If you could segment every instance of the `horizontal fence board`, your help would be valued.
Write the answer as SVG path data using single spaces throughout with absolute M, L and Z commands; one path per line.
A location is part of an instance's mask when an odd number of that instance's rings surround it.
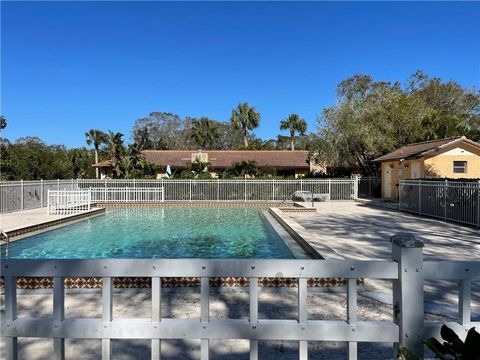
M 66 319 L 55 328 L 53 319 L 27 318 L 21 318 L 10 323 L 2 325 L 5 336 L 22 337 L 42 337 L 90 339 L 231 339 L 276 340 L 338 341 L 357 341 L 393 342 L 398 341 L 399 333 L 398 326 L 392 323 L 383 321 L 359 322 L 355 325 L 350 325 L 344 321 L 318 320 L 311 320 L 302 326 L 295 320 L 280 320 L 260 319 L 254 329 L 247 319 L 229 319 L 213 320 L 207 323 L 203 323 L 198 319 L 163 319 L 159 322 L 148 319 L 116 319 L 108 323 L 100 319 Z
M 472 280 L 480 277 L 480 261 L 424 261 L 424 278 L 430 280 L 450 280 L 467 279 Z
M 97 259 L 75 260 L 48 260 L 6 259 L 2 261 L 1 276 L 26 276 L 33 277 L 54 276 L 131 277 L 289 277 L 325 277 L 395 279 L 398 277 L 398 264 L 392 261 L 316 260 L 276 260 L 221 259 L 169 259 L 165 260 L 143 259 Z

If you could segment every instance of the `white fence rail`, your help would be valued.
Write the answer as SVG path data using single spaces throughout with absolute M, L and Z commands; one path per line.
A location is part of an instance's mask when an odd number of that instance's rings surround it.
M 89 188 L 92 195 L 92 201 L 99 203 L 128 203 L 132 202 L 149 203 L 164 202 L 164 190 L 162 187 L 158 188 L 132 188 L 126 187 L 124 188 Z
M 416 180 L 405 180 L 400 181 L 399 192 L 399 209 L 401 210 L 442 219 L 446 221 L 452 221 L 480 227 L 480 181 L 476 182 L 471 182 Z
M 26 181 L 0 182 L 0 212 L 8 212 L 43 207 L 47 205 L 47 190 L 103 189 L 119 189 L 164 188 L 164 201 L 183 201 L 187 202 L 200 201 L 219 201 L 223 202 L 234 201 L 254 201 L 277 202 L 291 199 L 294 191 L 308 191 L 314 194 L 329 194 L 330 201 L 350 201 L 358 197 L 358 183 L 356 179 L 316 179 L 294 180 L 189 180 L 148 180 L 144 179 L 116 180 L 72 179 L 73 180 Z M 97 194 L 93 194 L 95 200 Z
M 84 190 L 48 190 L 47 195 L 47 211 L 48 215 L 69 215 L 79 213 L 85 211 L 90 210 L 92 201 L 92 193 L 90 189 Z
M 151 359 L 160 359 L 161 351 L 160 343 L 164 339 L 201 339 L 201 360 L 209 359 L 210 340 L 218 339 L 250 339 L 250 359 L 258 359 L 258 340 L 287 340 L 299 342 L 299 359 L 308 359 L 308 341 L 337 341 L 348 342 L 348 359 L 357 359 L 357 342 L 394 342 L 396 350 L 400 344 L 418 355 L 423 356 L 423 341 L 430 336 L 438 336 L 441 324 L 424 324 L 423 280 L 428 279 L 460 280 L 458 322 L 453 325 L 463 339 L 468 328 L 480 325 L 471 321 L 471 283 L 480 277 L 480 262 L 457 262 L 423 261 L 423 243 L 408 234 L 400 234 L 392 237 L 392 261 L 365 261 L 343 260 L 339 261 L 309 260 L 205 260 L 198 259 L 154 260 L 106 259 L 86 260 L 3 260 L 0 274 L 5 277 L 5 314 L 1 322 L 6 341 L 7 359 L 15 359 L 18 351 L 17 337 L 36 337 L 53 339 L 54 359 L 64 359 L 65 338 L 102 339 L 102 360 L 112 359 L 111 339 L 151 339 Z M 259 319 L 258 308 L 258 277 L 277 277 L 280 271 L 284 277 L 298 278 L 298 315 L 297 320 Z M 210 318 L 209 301 L 209 277 L 249 277 L 250 310 L 249 319 L 228 319 L 214 320 Z M 307 280 L 311 277 L 347 278 L 347 320 L 309 320 L 307 314 Z M 112 277 L 151 277 L 152 315 L 150 319 L 112 319 Z M 189 319 L 163 318 L 161 306 L 162 279 L 168 277 L 201 277 L 200 296 L 200 317 Z M 103 314 L 101 318 L 65 318 L 65 299 L 64 278 L 71 276 L 103 277 L 102 294 Z M 358 278 L 393 280 L 393 321 L 357 321 L 357 282 Z M 53 318 L 17 317 L 16 277 L 53 277 Z

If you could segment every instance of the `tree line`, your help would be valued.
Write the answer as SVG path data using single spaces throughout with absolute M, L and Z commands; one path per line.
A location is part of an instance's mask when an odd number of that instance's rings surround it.
M 132 144 L 125 144 L 123 134 L 117 132 L 92 129 L 85 134 L 87 148 L 68 149 L 62 145 L 48 145 L 34 137 L 22 138 L 13 143 L 3 138 L 0 144 L 1 156 L 1 180 L 68 178 L 73 177 L 94 177 L 94 171 L 90 164 L 112 159 L 115 177 L 153 177 L 157 167 L 144 161 L 141 151 L 146 149 L 171 150 L 189 150 L 193 149 L 218 150 L 242 149 L 259 150 L 297 149 L 309 150 L 312 157 L 318 162 L 329 166 L 332 175 L 357 171 L 367 175 L 377 174 L 379 168 L 370 160 L 404 145 L 416 142 L 464 135 L 475 141 L 480 141 L 480 94 L 478 90 L 464 87 L 452 80 L 446 81 L 417 71 L 403 83 L 399 82 L 376 81 L 369 75 L 355 75 L 340 82 L 337 87 L 337 95 L 334 105 L 325 108 L 316 118 L 318 131 L 307 133 L 307 122 L 297 114 L 291 114 L 279 122 L 279 129 L 288 131 L 288 136 L 279 135 L 276 139 L 263 140 L 255 136 L 254 131 L 261 124 L 261 113 L 248 103 L 241 103 L 232 110 L 229 121 L 224 122 L 204 117 L 196 118 L 179 116 L 168 112 L 154 112 L 135 121 L 132 130 Z M 252 164 L 232 164 L 232 169 L 224 175 L 251 172 Z M 8 124 L 2 115 L 0 124 L 2 129 Z

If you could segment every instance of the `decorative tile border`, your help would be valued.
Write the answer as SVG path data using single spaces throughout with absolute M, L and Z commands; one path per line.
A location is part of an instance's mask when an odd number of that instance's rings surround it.
M 102 288 L 102 278 L 98 277 L 67 277 L 64 284 L 66 289 L 98 289 Z M 53 278 L 49 277 L 19 277 L 17 280 L 17 289 L 51 289 L 53 286 Z M 113 288 L 151 288 L 151 278 L 141 277 L 114 277 L 113 282 Z M 167 288 L 200 287 L 200 277 L 166 277 L 162 279 L 162 287 Z M 209 279 L 210 287 L 249 287 L 249 279 L 246 277 L 213 277 Z M 296 288 L 298 285 L 298 278 L 268 278 L 264 277 L 258 279 L 258 286 L 268 288 Z M 346 279 L 342 278 L 309 278 L 307 282 L 308 287 L 317 288 L 341 286 L 346 285 Z M 4 280 L 2 276 L 0 279 L 0 288 L 4 289 Z M 357 279 L 357 285 L 364 285 L 364 279 Z
M 315 213 L 318 211 L 314 208 L 305 208 L 297 207 L 293 206 L 295 207 L 279 207 L 279 210 L 286 213 Z
M 267 208 L 273 206 L 277 206 L 281 204 L 280 202 L 225 202 L 203 201 L 196 201 L 188 202 L 190 201 L 180 202 L 167 202 L 149 203 L 100 203 L 96 205 L 108 208 L 115 208 L 138 207 L 142 208 L 147 207 L 190 207 L 262 207 Z

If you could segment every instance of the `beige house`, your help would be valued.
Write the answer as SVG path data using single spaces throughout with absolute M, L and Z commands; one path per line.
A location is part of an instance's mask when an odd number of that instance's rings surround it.
M 375 159 L 374 162 L 381 163 L 382 193 L 382 197 L 387 198 L 398 198 L 398 186 L 400 180 L 422 178 L 480 178 L 480 144 L 463 136 L 461 137 L 449 138 L 412 144 L 406 146 Z

